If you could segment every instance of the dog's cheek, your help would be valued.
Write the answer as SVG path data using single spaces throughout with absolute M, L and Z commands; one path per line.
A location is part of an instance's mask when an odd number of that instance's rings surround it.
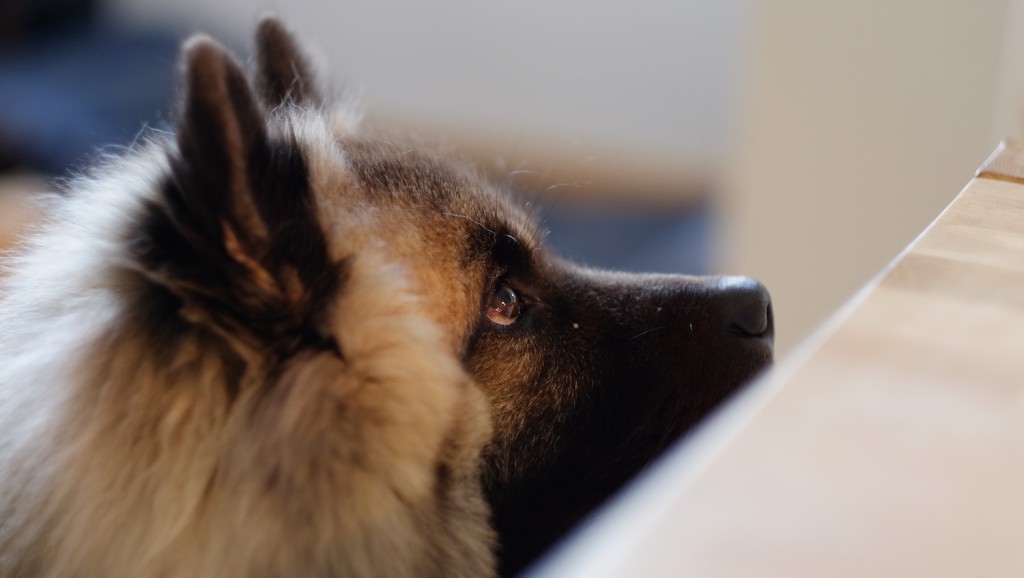
M 562 454 L 565 430 L 578 427 L 576 421 L 588 413 L 579 407 L 581 398 L 586 398 L 591 384 L 581 366 L 589 362 L 573 339 L 553 339 L 541 328 L 533 327 L 522 332 L 520 328 L 488 330 L 476 341 L 465 362 L 467 369 L 481 387 L 490 405 L 494 427 L 494 435 L 488 456 L 490 472 L 498 484 L 512 483 Z
M 467 245 L 466 235 L 461 222 L 455 228 L 448 222 L 436 217 L 412 214 L 403 206 L 393 207 L 380 206 L 375 208 L 374 223 L 375 232 L 365 233 L 369 238 L 362 241 L 363 245 L 380 256 L 385 261 L 401 269 L 408 278 L 410 289 L 416 296 L 420 315 L 430 320 L 441 328 L 440 336 L 445 351 L 461 358 L 470 338 L 482 318 L 482 295 L 487 291 L 484 286 L 489 277 L 482 260 L 467 257 L 473 253 Z
M 486 331 L 475 343 L 467 359 L 466 366 L 481 388 L 490 403 L 495 425 L 495 437 L 499 439 L 512 437 L 526 420 L 529 406 L 534 405 L 530 400 L 538 386 L 539 369 L 535 353 L 522 340 L 506 339 L 492 331 Z

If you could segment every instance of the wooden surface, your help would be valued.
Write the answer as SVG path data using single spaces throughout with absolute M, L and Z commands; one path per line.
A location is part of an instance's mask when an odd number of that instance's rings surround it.
M 37 176 L 16 174 L 0 176 L 0 254 L 13 246 L 24 229 L 38 218 L 34 207 L 26 200 L 31 196 L 47 189 L 45 181 Z
M 535 577 L 667 577 L 863 577 L 1024 577 L 1024 183 L 1024 150 L 1011 143 L 993 155 L 945 212 L 884 272 L 802 350 L 753 386 L 694 440 L 681 446 L 536 573 Z

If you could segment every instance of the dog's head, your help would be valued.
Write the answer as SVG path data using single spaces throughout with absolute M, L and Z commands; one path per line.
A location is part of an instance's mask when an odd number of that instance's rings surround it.
M 553 542 L 772 359 L 773 322 L 770 298 L 762 285 L 748 278 L 631 274 L 590 269 L 553 257 L 543 247 L 543 238 L 531 216 L 493 184 L 440 160 L 382 145 L 342 139 L 358 184 L 376 200 L 388 199 L 377 211 L 396 213 L 386 230 L 399 232 L 408 253 L 400 258 L 424 290 L 424 312 L 444 327 L 452 349 L 489 399 L 496 433 L 486 450 L 485 485 L 502 542 L 501 561 L 506 574 L 521 567 Z
M 368 332 L 393 332 L 388 340 L 427 339 L 438 364 L 460 368 L 489 403 L 494 435 L 483 445 L 466 436 L 469 453 L 484 456 L 482 483 L 501 542 L 501 564 L 506 573 L 522 567 L 772 359 L 773 320 L 769 298 L 762 285 L 745 278 L 621 274 L 579 267 L 548 255 L 536 221 L 504 190 L 468 167 L 391 142 L 356 135 L 332 121 L 312 69 L 276 20 L 265 20 L 258 33 L 255 83 L 222 48 L 208 40 L 191 41 L 185 55 L 186 96 L 159 195 L 143 206 L 141 224 L 129 240 L 147 283 L 146 302 L 163 304 L 142 316 L 152 325 L 204 327 L 204 346 L 225 353 L 224 369 L 242 384 L 256 364 L 267 383 L 303 388 L 294 360 L 330 358 L 309 375 L 360 364 L 354 352 L 374 349 L 349 327 L 357 316 Z M 400 299 L 400 313 L 431 329 L 406 337 L 409 324 L 372 316 L 377 303 L 383 312 Z M 352 305 L 351 294 L 360 290 L 370 307 Z M 384 269 L 389 281 L 374 289 L 371 282 Z M 410 378 L 418 370 L 394 369 Z

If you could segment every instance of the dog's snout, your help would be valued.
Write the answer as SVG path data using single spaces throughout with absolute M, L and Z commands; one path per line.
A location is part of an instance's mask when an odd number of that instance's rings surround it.
M 727 277 L 722 280 L 720 286 L 727 313 L 726 318 L 729 330 L 745 336 L 773 339 L 774 333 L 772 308 L 770 295 L 764 285 L 753 279 L 742 277 Z

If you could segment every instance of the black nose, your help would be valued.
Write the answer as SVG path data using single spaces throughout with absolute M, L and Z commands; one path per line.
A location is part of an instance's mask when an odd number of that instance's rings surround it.
M 774 328 L 771 298 L 766 288 L 758 281 L 744 277 L 726 277 L 721 280 L 719 285 L 727 312 L 726 317 L 729 330 L 744 336 L 766 338 L 770 341 L 774 338 Z

